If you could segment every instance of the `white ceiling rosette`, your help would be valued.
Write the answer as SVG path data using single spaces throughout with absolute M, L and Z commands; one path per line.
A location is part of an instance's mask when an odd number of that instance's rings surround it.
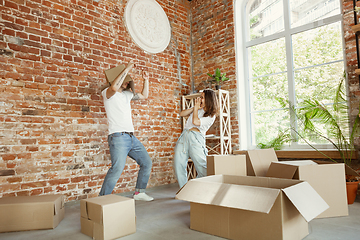
M 169 22 L 166 14 L 161 6 L 154 0 L 129 0 L 126 7 L 125 12 L 125 16 L 126 26 L 134 42 L 142 49 L 147 52 L 152 53 L 159 53 L 165 50 L 168 45 L 170 41 L 171 34 L 171 30 Z

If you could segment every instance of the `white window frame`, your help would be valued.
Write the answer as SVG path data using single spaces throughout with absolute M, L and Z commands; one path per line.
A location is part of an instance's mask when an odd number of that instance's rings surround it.
M 341 0 L 336 0 L 340 2 L 340 14 L 333 16 L 297 27 L 291 29 L 290 26 L 291 22 L 290 17 L 288 0 L 283 0 L 284 18 L 284 30 L 285 31 L 257 39 L 251 40 L 247 42 L 248 36 L 246 21 L 246 5 L 249 0 L 234 0 L 235 41 L 236 59 L 237 83 L 238 105 L 239 133 L 239 144 L 240 149 L 247 150 L 257 148 L 251 142 L 252 135 L 251 131 L 250 108 L 250 97 L 248 78 L 249 80 L 248 59 L 248 53 L 247 48 L 258 44 L 275 40 L 281 38 L 285 38 L 286 49 L 290 49 L 290 51 L 286 50 L 287 68 L 287 79 L 294 79 L 294 70 L 292 58 L 292 47 L 291 36 L 295 34 L 340 21 L 342 34 L 343 35 L 343 18 L 341 13 L 343 12 Z M 295 100 L 295 90 L 294 81 L 289 81 L 288 88 L 289 99 L 292 104 Z M 284 149 L 309 149 L 309 146 L 296 144 L 289 147 L 284 146 Z M 319 149 L 333 149 L 333 146 L 329 144 L 324 144 L 315 146 Z M 344 38 L 343 36 L 343 54 L 344 69 L 346 69 L 345 47 Z

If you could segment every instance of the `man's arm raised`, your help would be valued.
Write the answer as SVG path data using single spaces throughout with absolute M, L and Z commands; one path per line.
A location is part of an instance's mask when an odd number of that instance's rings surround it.
M 147 99 L 149 94 L 149 76 L 147 72 L 143 71 L 142 74 L 142 76 L 144 80 L 143 88 L 142 93 L 137 93 L 133 98 L 133 100 L 140 100 Z

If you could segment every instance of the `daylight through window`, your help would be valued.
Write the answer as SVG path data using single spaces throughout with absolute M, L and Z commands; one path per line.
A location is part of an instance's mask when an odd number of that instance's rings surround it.
M 246 58 L 245 65 L 248 93 L 249 91 L 248 104 L 249 123 L 251 130 L 248 135 L 252 146 L 267 143 L 278 136 L 279 132 L 285 132 L 291 129 L 301 132 L 301 124 L 297 118 L 296 109 L 301 108 L 302 103 L 310 98 L 314 98 L 326 104 L 332 104 L 335 90 L 344 74 L 344 61 L 342 27 L 342 20 L 339 0 L 249 0 L 245 6 L 246 24 L 245 50 Z M 296 138 L 292 131 L 293 140 L 291 148 L 303 147 L 307 144 Z M 313 136 L 310 141 L 315 144 L 323 144 L 327 142 Z

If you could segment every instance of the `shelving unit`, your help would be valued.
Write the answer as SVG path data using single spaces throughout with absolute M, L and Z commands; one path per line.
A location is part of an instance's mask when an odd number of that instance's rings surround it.
M 210 136 L 206 137 L 206 141 L 214 140 L 219 142 L 215 146 L 211 146 L 207 143 L 208 155 L 226 155 L 232 153 L 231 135 L 230 112 L 230 105 L 229 92 L 225 90 L 220 89 L 215 91 L 217 95 L 219 103 L 219 113 L 217 121 L 213 124 L 219 123 L 219 129 L 218 133 L 214 136 Z M 194 100 L 198 97 L 200 97 L 201 93 L 189 94 L 191 95 L 182 96 L 182 110 L 194 107 Z M 190 179 L 196 177 L 196 172 L 191 159 L 189 159 L 188 168 L 188 178 Z M 183 117 L 182 122 L 183 127 L 188 119 Z
M 358 69 L 355 69 L 355 74 L 360 75 L 360 60 L 359 43 L 359 39 L 358 39 L 360 31 L 360 24 L 358 24 L 358 18 L 357 14 L 355 10 L 356 4 L 359 1 L 357 0 L 353 0 L 354 19 L 354 26 L 351 27 L 352 29 L 355 33 L 356 48 L 357 54 Z M 360 77 L 359 80 L 360 82 Z

